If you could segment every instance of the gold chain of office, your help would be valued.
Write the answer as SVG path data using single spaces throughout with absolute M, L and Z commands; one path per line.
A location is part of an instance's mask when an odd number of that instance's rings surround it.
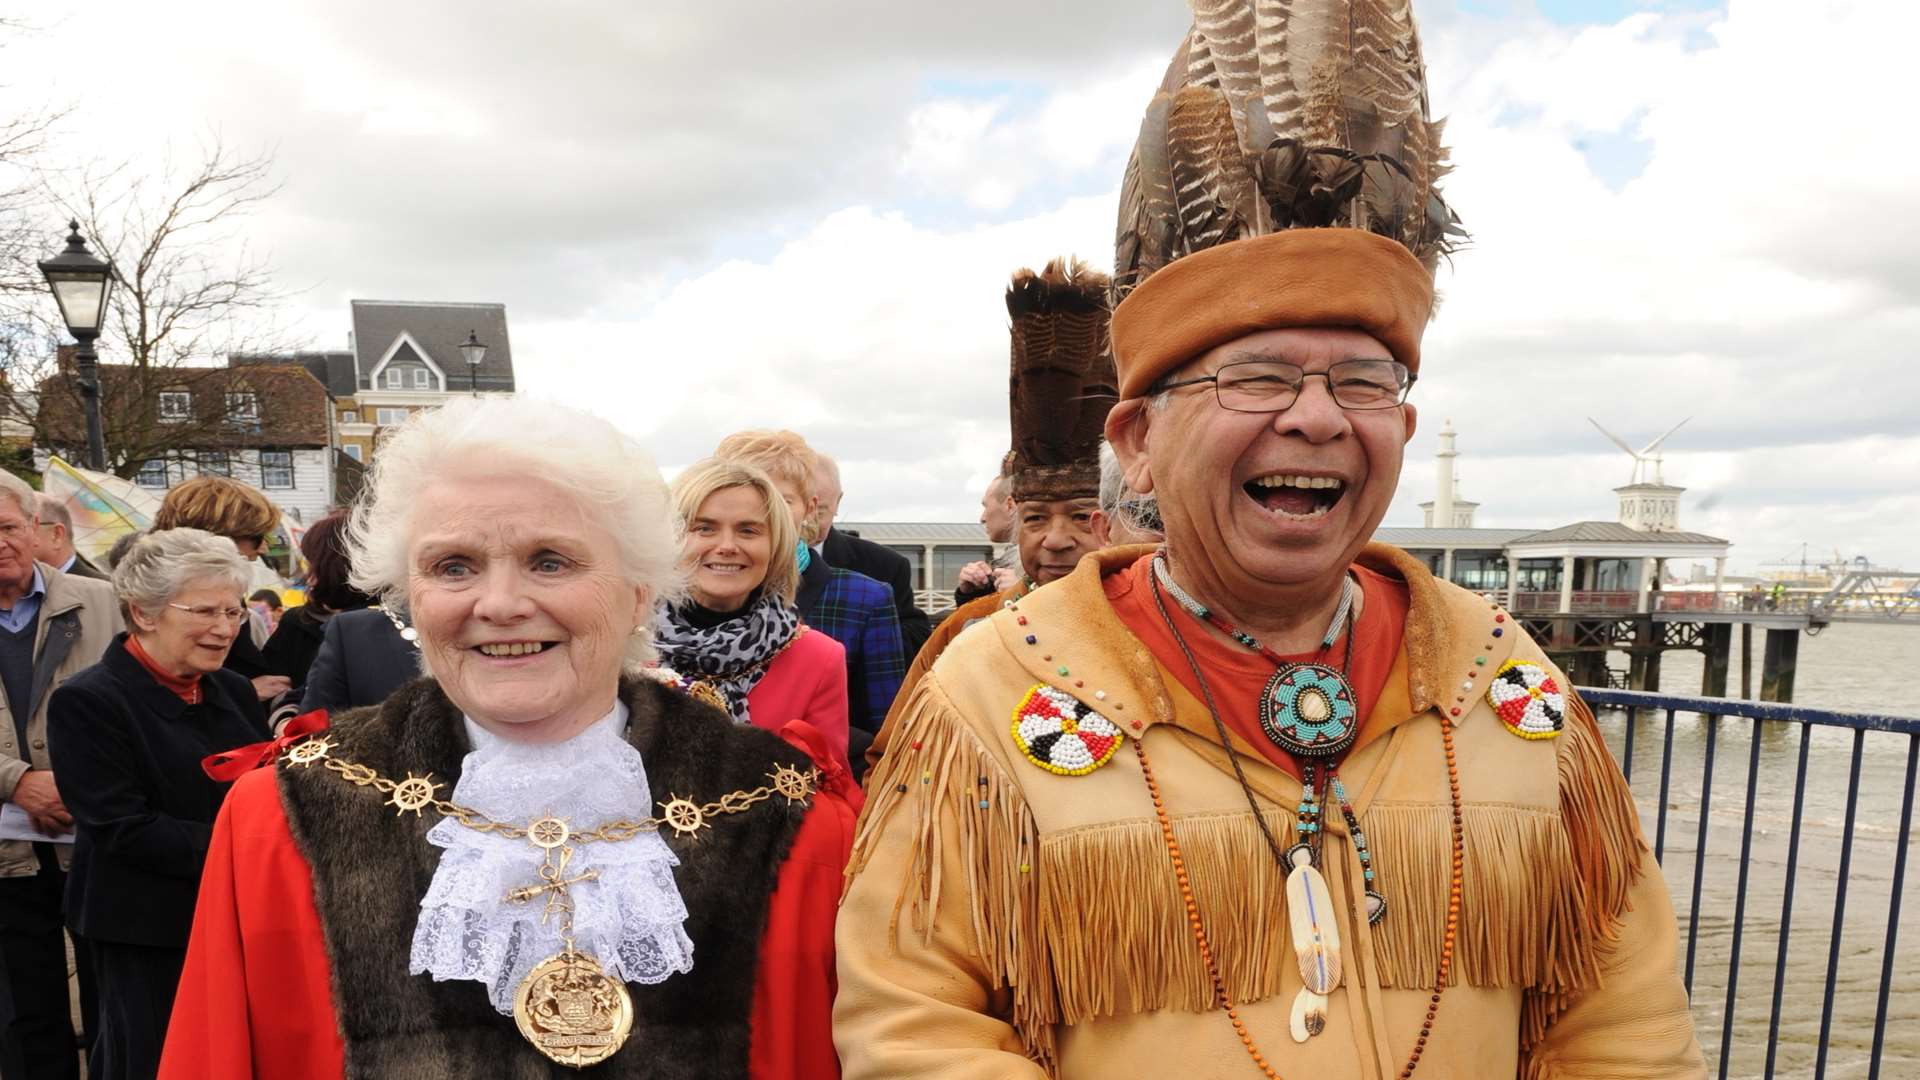
M 697 834 L 718 817 L 742 813 L 777 795 L 794 804 L 808 798 L 818 789 L 820 773 L 782 764 L 768 774 L 768 784 L 749 790 L 736 790 L 704 804 L 676 796 L 662 802 L 660 816 L 607 822 L 591 830 L 574 831 L 561 817 L 545 816 L 522 826 L 493 820 L 479 811 L 436 796 L 447 785 L 435 782 L 432 773 L 393 780 L 366 766 L 333 756 L 331 740 L 321 737 L 305 740 L 286 752 L 286 760 L 293 766 L 308 767 L 317 762 L 356 786 L 370 787 L 386 796 L 398 816 L 430 809 L 468 828 L 526 841 L 548 851 L 571 842 L 622 841 L 666 827 L 683 838 Z

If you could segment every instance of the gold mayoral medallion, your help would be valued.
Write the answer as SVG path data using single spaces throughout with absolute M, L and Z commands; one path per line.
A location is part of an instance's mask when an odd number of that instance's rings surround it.
M 563 817 L 548 813 L 521 826 L 494 820 L 472 808 L 440 799 L 431 773 L 395 781 L 364 765 L 333 756 L 333 743 L 317 737 L 294 746 L 285 756 L 291 766 L 308 767 L 318 763 L 347 782 L 382 793 L 397 815 L 432 811 L 469 829 L 525 841 L 541 853 L 537 882 L 510 889 L 503 898 L 514 905 L 543 900 L 542 922 L 557 921 L 562 951 L 535 965 L 516 989 L 513 1012 L 519 1032 L 536 1050 L 559 1065 L 580 1069 L 601 1063 L 620 1050 L 630 1034 L 635 1016 L 632 998 L 624 983 L 607 972 L 594 955 L 575 948 L 571 887 L 600 880 L 597 868 L 568 875 L 577 845 L 592 842 L 619 842 L 669 829 L 682 838 L 694 838 L 724 816 L 742 814 L 778 794 L 790 804 L 804 803 L 819 788 L 819 772 L 783 765 L 768 774 L 769 783 L 751 790 L 735 790 L 707 804 L 670 796 L 659 817 L 607 822 L 591 830 L 575 831 Z
M 522 904 L 544 895 L 543 921 L 558 916 L 563 947 L 560 953 L 536 965 L 522 981 L 515 993 L 514 1014 L 521 1035 L 545 1056 L 559 1064 L 579 1069 L 597 1064 L 618 1051 L 630 1033 L 633 1020 L 632 1000 L 624 984 L 608 975 L 595 958 L 574 948 L 570 886 L 599 879 L 595 869 L 570 878 L 565 875 L 574 850 L 567 842 L 576 836 L 562 818 L 549 815 L 529 823 L 525 839 L 545 853 L 540 870 L 541 884 L 517 888 L 507 893 L 507 901 Z
M 513 1011 L 520 1034 L 551 1061 L 573 1068 L 583 1068 L 600 1063 L 618 1051 L 630 1034 L 634 1016 L 632 1001 L 625 986 L 605 973 L 595 958 L 569 948 L 535 966 L 517 988 Z

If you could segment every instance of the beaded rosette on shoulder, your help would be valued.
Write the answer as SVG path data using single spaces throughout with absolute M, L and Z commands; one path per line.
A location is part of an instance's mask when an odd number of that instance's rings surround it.
M 1084 776 L 1109 763 L 1126 738 L 1117 725 L 1067 693 L 1046 685 L 1036 685 L 1025 694 L 1013 713 L 1011 736 L 1023 755 L 1036 766 L 1061 776 Z
M 1539 665 L 1518 660 L 1509 660 L 1500 667 L 1490 683 L 1486 696 L 1489 704 L 1511 733 L 1530 740 L 1555 738 L 1563 731 L 1567 709 L 1565 696 L 1552 675 Z

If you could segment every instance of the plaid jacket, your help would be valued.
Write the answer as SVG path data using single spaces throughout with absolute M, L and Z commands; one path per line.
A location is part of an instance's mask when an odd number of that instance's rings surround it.
M 842 643 L 846 653 L 850 725 L 868 732 L 878 732 L 902 683 L 907 664 L 904 641 L 890 586 L 853 571 L 829 567 L 822 559 L 814 558 L 805 572 L 795 603 L 806 623 Z

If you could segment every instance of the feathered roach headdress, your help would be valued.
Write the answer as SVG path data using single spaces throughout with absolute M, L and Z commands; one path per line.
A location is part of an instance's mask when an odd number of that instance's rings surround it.
M 1358 230 L 1395 241 L 1426 269 L 1429 313 L 1431 270 L 1466 236 L 1436 188 L 1448 169 L 1440 124 L 1429 118 L 1422 54 L 1409 0 L 1190 0 L 1196 20 L 1149 106 L 1122 184 L 1116 242 L 1115 300 L 1122 301 L 1148 277 L 1188 255 L 1239 240 L 1310 227 Z M 1132 381 L 1120 326 L 1115 327 L 1124 391 Z
M 1087 269 L 1078 259 L 1053 259 L 1039 275 L 1026 268 L 1015 273 L 1005 296 L 1011 323 L 1010 413 L 1013 443 L 1012 494 L 1016 500 L 1056 500 L 1097 496 L 1099 487 L 1098 451 L 1105 418 L 1117 395 L 1109 336 L 1109 277 Z
M 1116 290 L 1122 296 L 1160 267 L 1186 254 L 1232 240 L 1303 226 L 1343 226 L 1371 231 L 1404 244 L 1430 270 L 1464 235 L 1436 188 L 1448 170 L 1441 123 L 1429 119 L 1422 54 L 1409 0 L 1192 0 L 1195 22 L 1149 106 L 1123 180 L 1116 246 Z

